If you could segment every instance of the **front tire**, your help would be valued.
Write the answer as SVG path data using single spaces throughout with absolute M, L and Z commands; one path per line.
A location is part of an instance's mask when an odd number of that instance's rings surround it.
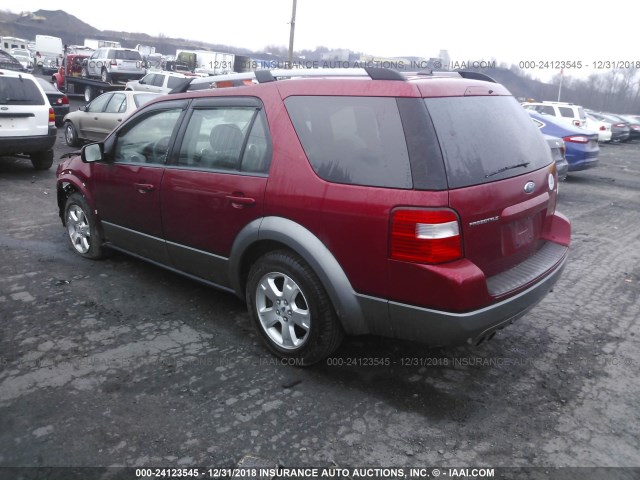
M 246 290 L 246 299 L 249 311 L 259 333 L 269 350 L 277 356 L 284 359 L 295 359 L 299 361 L 296 365 L 309 366 L 325 358 L 338 348 L 343 338 L 344 334 L 327 293 L 315 273 L 301 258 L 287 251 L 273 251 L 262 256 L 251 268 L 248 276 Z
M 103 241 L 102 236 L 97 227 L 95 218 L 84 196 L 77 192 L 70 195 L 67 199 L 64 212 L 65 226 L 67 230 L 67 237 L 72 248 L 76 253 L 86 258 L 95 259 L 103 258 L 104 254 L 102 245 Z
M 65 140 L 68 146 L 75 147 L 79 146 L 79 141 L 77 131 L 74 125 L 70 121 L 66 121 L 64 126 L 64 130 Z

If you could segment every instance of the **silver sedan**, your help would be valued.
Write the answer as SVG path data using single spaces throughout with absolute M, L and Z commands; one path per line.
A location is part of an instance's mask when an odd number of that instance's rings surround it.
M 67 114 L 64 118 L 64 132 L 67 145 L 74 147 L 79 146 L 82 140 L 95 141 L 103 141 L 110 132 L 137 109 L 159 95 L 154 93 L 127 91 L 105 92 L 85 106 L 81 106 L 78 110 Z

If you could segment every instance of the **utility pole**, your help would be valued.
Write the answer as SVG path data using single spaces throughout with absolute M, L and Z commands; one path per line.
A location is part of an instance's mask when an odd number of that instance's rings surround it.
M 560 76 L 560 81 L 558 95 L 558 100 L 556 101 L 560 102 L 561 97 L 561 93 L 563 80 L 563 69 L 561 69 Z
M 293 0 L 292 17 L 290 24 L 291 25 L 290 30 L 289 50 L 288 57 L 288 68 L 290 69 L 292 68 L 293 52 L 294 38 L 295 24 L 296 12 L 297 0 Z

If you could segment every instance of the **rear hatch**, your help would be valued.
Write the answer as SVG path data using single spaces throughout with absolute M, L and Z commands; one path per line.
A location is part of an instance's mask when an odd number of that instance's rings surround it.
M 13 75 L 0 73 L 0 137 L 14 137 L 47 135 L 49 113 L 48 102 L 32 79 L 20 74 Z
M 464 256 L 480 268 L 488 279 L 489 294 L 498 297 L 525 285 L 545 271 L 549 261 L 547 257 L 541 265 L 527 265 L 532 269 L 525 275 L 517 275 L 508 281 L 492 282 L 490 278 L 516 268 L 545 248 L 546 242 L 541 238 L 546 224 L 555 210 L 556 196 L 556 174 L 549 147 L 523 108 L 510 96 L 477 96 L 424 98 L 438 137 L 444 160 L 449 188 L 449 205 L 459 216 L 463 242 Z

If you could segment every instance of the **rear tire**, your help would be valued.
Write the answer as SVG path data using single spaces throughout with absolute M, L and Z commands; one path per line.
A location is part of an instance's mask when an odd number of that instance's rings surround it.
M 64 130 L 65 140 L 68 146 L 75 147 L 79 146 L 80 143 L 78 137 L 77 131 L 74 125 L 70 121 L 66 121 L 64 125 Z
M 30 157 L 32 164 L 35 170 L 47 170 L 52 166 L 53 162 L 53 157 L 54 155 L 52 150 L 48 150 L 48 151 L 32 153 Z
M 109 83 L 110 81 L 110 76 L 109 72 L 105 69 L 103 69 L 101 73 L 101 80 L 106 83 Z
M 324 359 L 338 348 L 343 338 L 344 334 L 328 295 L 316 274 L 299 256 L 287 251 L 273 251 L 262 256 L 251 268 L 248 276 L 246 290 L 246 299 L 249 311 L 256 328 L 269 350 L 280 358 L 296 360 L 290 364 L 300 366 L 309 366 Z
M 95 259 L 104 258 L 103 239 L 98 229 L 95 218 L 84 196 L 77 192 L 70 195 L 66 200 L 64 213 L 65 225 L 67 232 L 67 238 L 72 248 L 77 254 L 86 258 Z

